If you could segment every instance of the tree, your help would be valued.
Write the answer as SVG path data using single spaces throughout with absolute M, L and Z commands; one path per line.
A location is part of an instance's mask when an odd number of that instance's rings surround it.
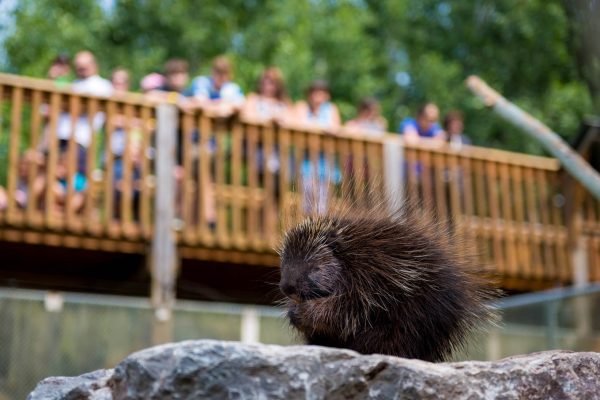
M 361 97 L 375 94 L 380 99 L 392 129 L 426 100 L 436 101 L 444 112 L 454 107 L 466 112 L 468 133 L 476 144 L 539 153 L 542 149 L 491 114 L 465 88 L 463 81 L 470 74 L 478 74 L 506 96 L 537 116 L 567 138 L 574 134 L 583 115 L 592 111 L 592 102 L 589 89 L 597 90 L 594 58 L 586 68 L 578 68 L 584 42 L 575 40 L 581 16 L 558 0 L 477 0 L 470 2 L 455 0 L 231 0 L 227 2 L 206 0 L 201 3 L 191 0 L 116 0 L 112 8 L 104 11 L 95 0 L 22 0 L 15 10 L 16 29 L 6 40 L 8 63 L 13 72 L 43 77 L 51 59 L 60 51 L 74 52 L 84 47 L 98 54 L 104 75 L 117 66 L 129 67 L 136 82 L 146 73 L 159 69 L 170 56 L 189 59 L 193 73 L 207 73 L 213 56 L 226 52 L 235 61 L 238 81 L 247 91 L 251 91 L 260 72 L 266 65 L 277 65 L 284 71 L 292 98 L 303 98 L 305 87 L 316 77 L 329 79 L 333 95 L 346 119 L 354 116 L 354 106 Z M 593 2 L 579 0 L 579 5 Z

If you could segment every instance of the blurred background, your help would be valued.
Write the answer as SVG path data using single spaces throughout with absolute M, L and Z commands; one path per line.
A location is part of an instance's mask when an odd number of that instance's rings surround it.
M 299 343 L 277 306 L 278 259 L 273 250 L 283 224 L 306 211 L 306 188 L 296 183 L 324 159 L 333 177 L 312 183 L 324 190 L 330 204 L 347 195 L 368 205 L 370 193 L 394 193 L 418 201 L 443 223 L 471 241 L 486 266 L 491 267 L 506 295 L 496 305 L 503 314 L 498 326 L 479 334 L 455 359 L 495 360 L 512 355 L 557 348 L 600 352 L 600 201 L 578 184 L 542 146 L 494 114 L 463 83 L 469 75 L 478 75 L 514 103 L 548 125 L 598 170 L 600 157 L 600 91 L 600 2 L 595 0 L 475 0 L 471 1 L 393 0 L 0 0 L 0 399 L 22 399 L 46 376 L 75 375 L 101 368 L 111 368 L 130 353 L 159 343 L 203 338 L 286 345 Z M 153 103 L 177 103 L 178 96 L 150 99 L 143 80 L 167 74 L 167 60 L 184 60 L 189 78 L 214 74 L 216 57 L 226 56 L 232 79 L 244 94 L 261 91 L 256 82 L 269 65 L 280 68 L 291 103 L 307 97 L 316 79 L 326 80 L 331 102 L 337 105 L 342 122 L 356 118 L 365 95 L 374 99 L 388 127 L 375 136 L 353 132 L 336 135 L 305 125 L 287 127 L 278 120 L 248 121 L 238 109 L 222 115 L 178 104 L 168 134 L 179 137 L 169 160 L 176 167 L 164 182 L 159 177 L 159 121 L 164 121 Z M 425 103 L 436 103 L 438 117 L 457 109 L 470 143 L 457 148 L 427 140 L 405 144 L 401 153 L 388 152 L 406 118 L 420 114 Z M 83 49 L 94 54 L 99 76 L 115 79 L 114 70 L 127 69 L 129 88 L 109 96 L 71 91 L 71 82 L 82 78 L 74 67 L 58 79 L 50 76 L 51 65 L 69 65 Z M 170 188 L 172 218 L 165 220 L 177 255 L 170 268 L 174 304 L 156 302 L 159 267 L 152 260 L 158 239 L 152 235 L 159 223 L 161 188 Z M 77 118 L 93 133 L 89 148 L 73 140 Z M 69 132 L 59 148 L 50 146 L 62 118 Z M 117 153 L 112 144 L 119 132 L 127 132 L 122 148 L 138 147 Z M 401 173 L 390 170 L 387 159 L 393 159 Z M 47 189 L 60 180 L 61 193 Z M 162 314 L 165 304 L 173 309 L 170 317 Z M 83 190 L 76 188 L 78 178 L 85 182 Z

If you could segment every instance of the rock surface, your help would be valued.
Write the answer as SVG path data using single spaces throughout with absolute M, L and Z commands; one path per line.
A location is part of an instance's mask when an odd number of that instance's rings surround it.
M 221 399 L 324 399 L 361 398 L 384 399 L 400 398 L 421 399 L 600 399 L 600 353 L 578 353 L 563 351 L 550 351 L 508 358 L 495 362 L 466 362 L 434 364 L 422 361 L 377 355 L 361 355 L 352 351 L 308 346 L 245 345 L 235 342 L 203 340 L 163 345 L 131 354 L 113 370 L 102 370 L 72 378 L 48 378 L 39 383 L 27 399 L 32 400 L 67 399 L 71 400 L 164 399 Z

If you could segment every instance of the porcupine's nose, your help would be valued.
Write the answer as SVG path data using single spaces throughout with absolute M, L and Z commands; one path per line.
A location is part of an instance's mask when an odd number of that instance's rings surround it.
M 281 290 L 283 294 L 291 299 L 296 302 L 300 302 L 300 297 L 297 291 L 295 286 L 288 283 L 282 283 L 280 287 Z

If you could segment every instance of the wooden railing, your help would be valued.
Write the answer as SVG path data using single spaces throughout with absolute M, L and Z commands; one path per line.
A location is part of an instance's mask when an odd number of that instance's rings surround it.
M 346 134 L 331 135 L 302 128 L 244 121 L 238 115 L 222 118 L 200 111 L 178 113 L 177 128 L 168 134 L 179 136 L 178 167 L 172 172 L 176 185 L 175 205 L 177 241 L 181 257 L 277 265 L 274 249 L 283 226 L 302 216 L 346 199 L 366 204 L 386 198 L 410 199 L 473 242 L 486 265 L 493 266 L 508 287 L 532 288 L 573 282 L 574 272 L 573 250 L 577 238 L 584 238 L 587 274 L 592 280 L 600 280 L 600 204 L 580 189 L 571 196 L 564 191 L 566 177 L 556 160 L 465 145 L 459 150 L 425 140 L 417 144 L 403 143 L 396 133 L 379 138 Z M 8 196 L 8 205 L 0 208 L 0 239 L 117 251 L 145 252 L 152 235 L 155 218 L 154 200 L 157 189 L 155 165 L 157 119 L 155 105 L 134 94 L 105 98 L 75 94 L 50 82 L 0 74 L 0 184 Z M 90 130 L 89 141 L 82 132 Z

